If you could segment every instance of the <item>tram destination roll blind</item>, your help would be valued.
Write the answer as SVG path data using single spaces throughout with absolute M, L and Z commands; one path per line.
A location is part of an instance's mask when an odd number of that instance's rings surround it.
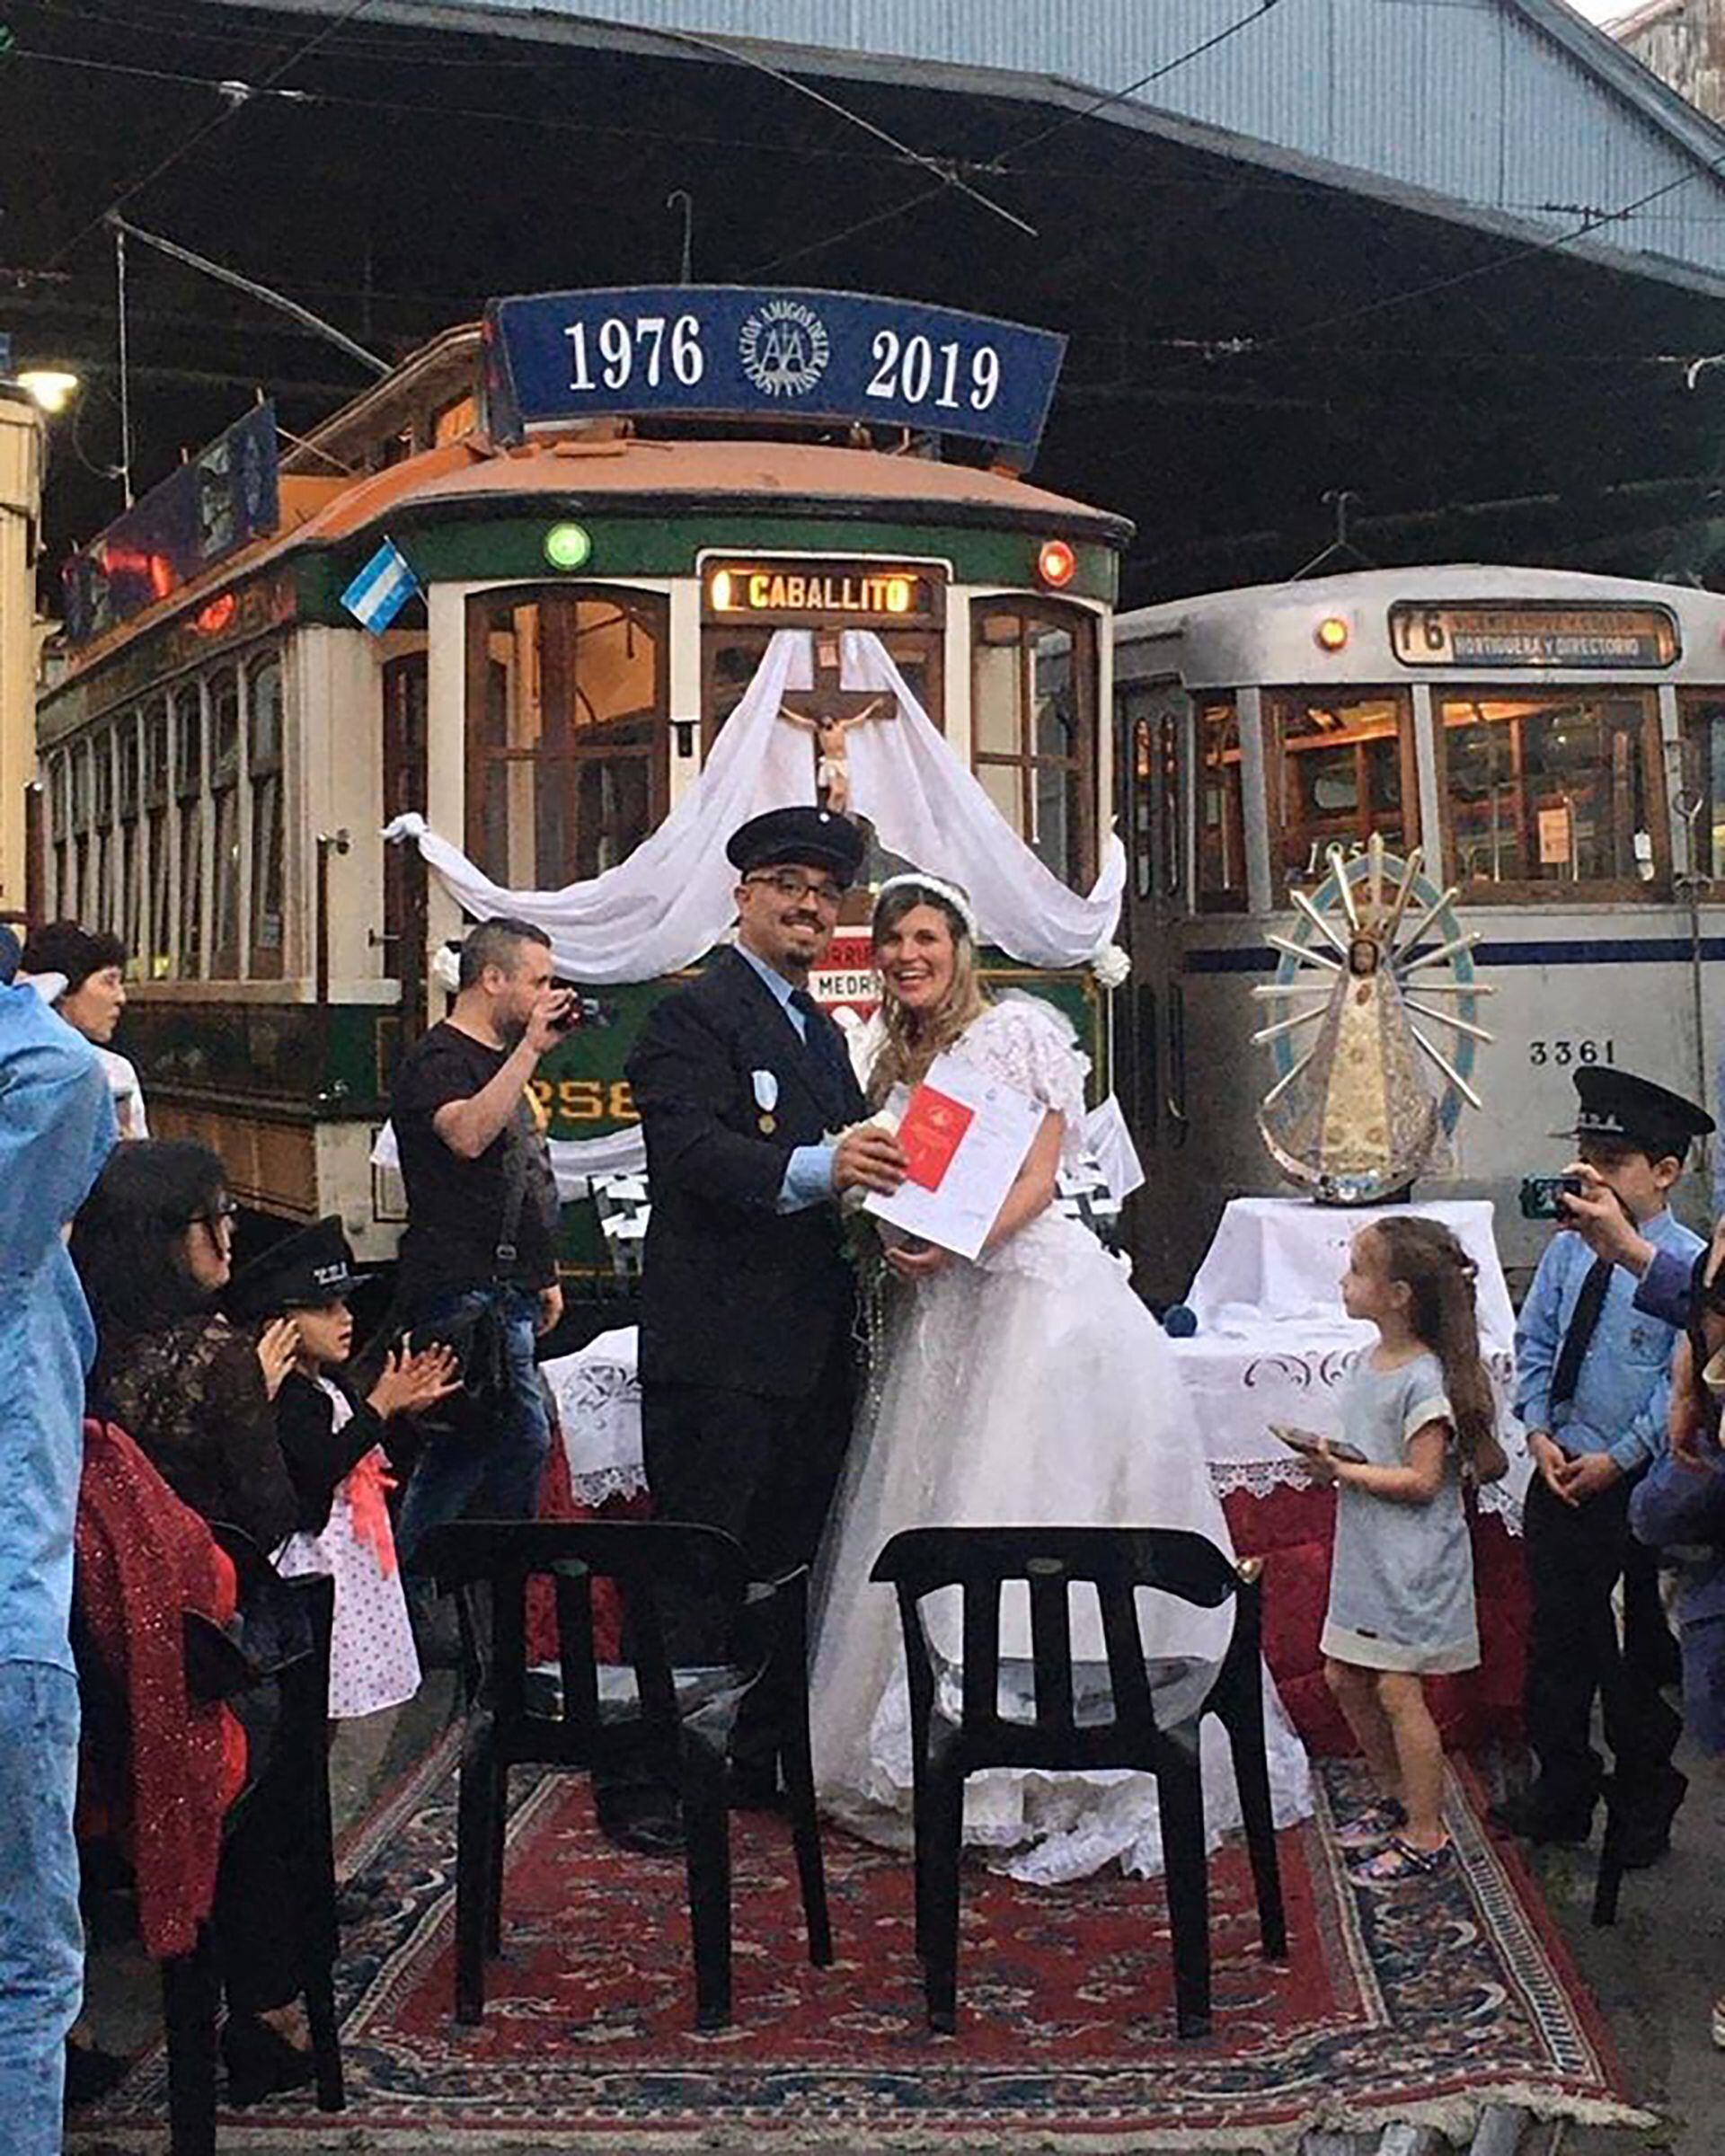
M 1544 606 L 1479 602 L 1469 604 L 1398 604 L 1390 608 L 1391 640 L 1397 659 L 1410 667 L 1474 666 L 1580 667 L 1665 667 L 1681 654 L 1676 618 L 1664 607 L 1650 605 Z
M 491 302 L 486 312 L 487 390 L 491 431 L 501 440 L 584 418 L 670 412 L 707 416 L 847 420 L 982 438 L 1025 464 L 1032 457 L 1051 403 L 1066 340 L 1044 330 L 891 298 L 832 292 L 725 286 L 622 288 L 507 297 Z

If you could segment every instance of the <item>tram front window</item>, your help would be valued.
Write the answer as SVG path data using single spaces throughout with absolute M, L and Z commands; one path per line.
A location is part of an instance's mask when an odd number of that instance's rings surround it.
M 1093 871 L 1089 819 L 1096 729 L 1096 650 L 1093 616 L 1071 605 L 979 600 L 973 606 L 972 763 L 977 777 L 1011 826 L 1054 873 L 1075 889 L 1085 888 Z
M 1413 779 L 1411 705 L 1404 693 L 1367 689 L 1348 696 L 1295 690 L 1266 694 L 1264 704 L 1270 750 L 1269 787 L 1272 849 L 1279 891 L 1322 878 L 1327 849 L 1337 843 L 1348 850 L 1378 833 L 1392 850 L 1403 853 L 1418 843 L 1417 791 Z
M 1590 887 L 1595 897 L 1649 895 L 1669 882 L 1668 848 L 1659 813 L 1659 739 L 1656 702 L 1650 692 L 1604 689 L 1529 693 L 1487 690 L 1433 697 L 1444 757 L 1453 874 L 1463 886 Z
M 668 602 L 659 595 L 607 588 L 554 587 L 474 598 L 468 604 L 467 851 L 487 874 L 504 886 L 550 888 L 592 878 L 627 857 L 666 813 L 668 778 Z

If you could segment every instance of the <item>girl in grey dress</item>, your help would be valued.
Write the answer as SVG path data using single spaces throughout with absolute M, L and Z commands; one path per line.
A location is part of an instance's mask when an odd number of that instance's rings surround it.
M 1340 1293 L 1349 1315 L 1373 1322 L 1380 1339 L 1356 1364 L 1343 1398 L 1343 1441 L 1357 1458 L 1344 1458 L 1324 1443 L 1309 1466 L 1313 1475 L 1339 1488 L 1330 1597 L 1322 1639 L 1326 1679 L 1359 1744 L 1380 1794 L 1342 1833 L 1356 1878 L 1384 1885 L 1440 1872 L 1453 1856 L 1442 1818 L 1443 1748 L 1423 1692 L 1423 1674 L 1473 1669 L 1480 1660 L 1464 1477 L 1501 1471 L 1492 1393 L 1479 1352 L 1472 1261 L 1447 1229 L 1420 1217 L 1390 1216 L 1355 1236 Z

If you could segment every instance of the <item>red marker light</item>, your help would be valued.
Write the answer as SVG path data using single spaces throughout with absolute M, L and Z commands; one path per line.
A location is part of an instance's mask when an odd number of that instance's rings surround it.
M 1044 584 L 1056 588 L 1064 588 L 1072 580 L 1077 567 L 1075 550 L 1064 540 L 1053 539 L 1041 543 L 1038 557 L 1038 576 Z
M 1348 643 L 1349 633 L 1349 626 L 1345 619 L 1331 615 L 1320 620 L 1314 631 L 1314 638 L 1320 648 L 1327 652 L 1340 652 Z
M 203 634 L 217 634 L 226 629 L 234 619 L 236 610 L 236 601 L 234 594 L 230 592 L 218 596 L 206 604 L 193 617 L 193 627 L 196 632 Z

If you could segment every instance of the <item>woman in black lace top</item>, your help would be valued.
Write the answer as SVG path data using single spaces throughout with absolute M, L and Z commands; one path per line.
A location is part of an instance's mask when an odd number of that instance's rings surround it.
M 98 1358 L 88 1386 L 89 1412 L 127 1430 L 182 1502 L 208 1520 L 239 1528 L 269 1557 L 295 1529 L 297 1500 L 277 1436 L 273 1398 L 294 1359 L 296 1338 L 291 1320 L 278 1321 L 257 1336 L 236 1328 L 213 1306 L 229 1277 L 232 1215 L 221 1160 L 207 1147 L 186 1141 L 139 1141 L 115 1150 L 75 1224 L 70 1248 L 98 1329 Z M 314 2069 L 296 1996 L 303 1981 L 305 1949 L 299 1912 L 281 1891 L 298 1828 L 292 1764 L 266 1745 L 253 1761 L 245 1801 L 223 1844 L 212 1924 L 229 2012 L 221 2036 L 229 2102 L 243 2104 L 310 2081 Z
M 142 1141 L 113 1153 L 74 1228 L 71 1249 L 97 1326 L 100 1346 L 90 1385 L 92 1411 L 119 1424 L 131 1435 L 181 1500 L 208 1519 L 239 1527 L 268 1555 L 296 1525 L 296 1499 L 277 1436 L 273 1398 L 294 1356 L 291 1321 L 267 1328 L 259 1339 L 237 1329 L 213 1306 L 229 1277 L 232 1214 L 221 1162 L 208 1147 L 189 1141 Z

